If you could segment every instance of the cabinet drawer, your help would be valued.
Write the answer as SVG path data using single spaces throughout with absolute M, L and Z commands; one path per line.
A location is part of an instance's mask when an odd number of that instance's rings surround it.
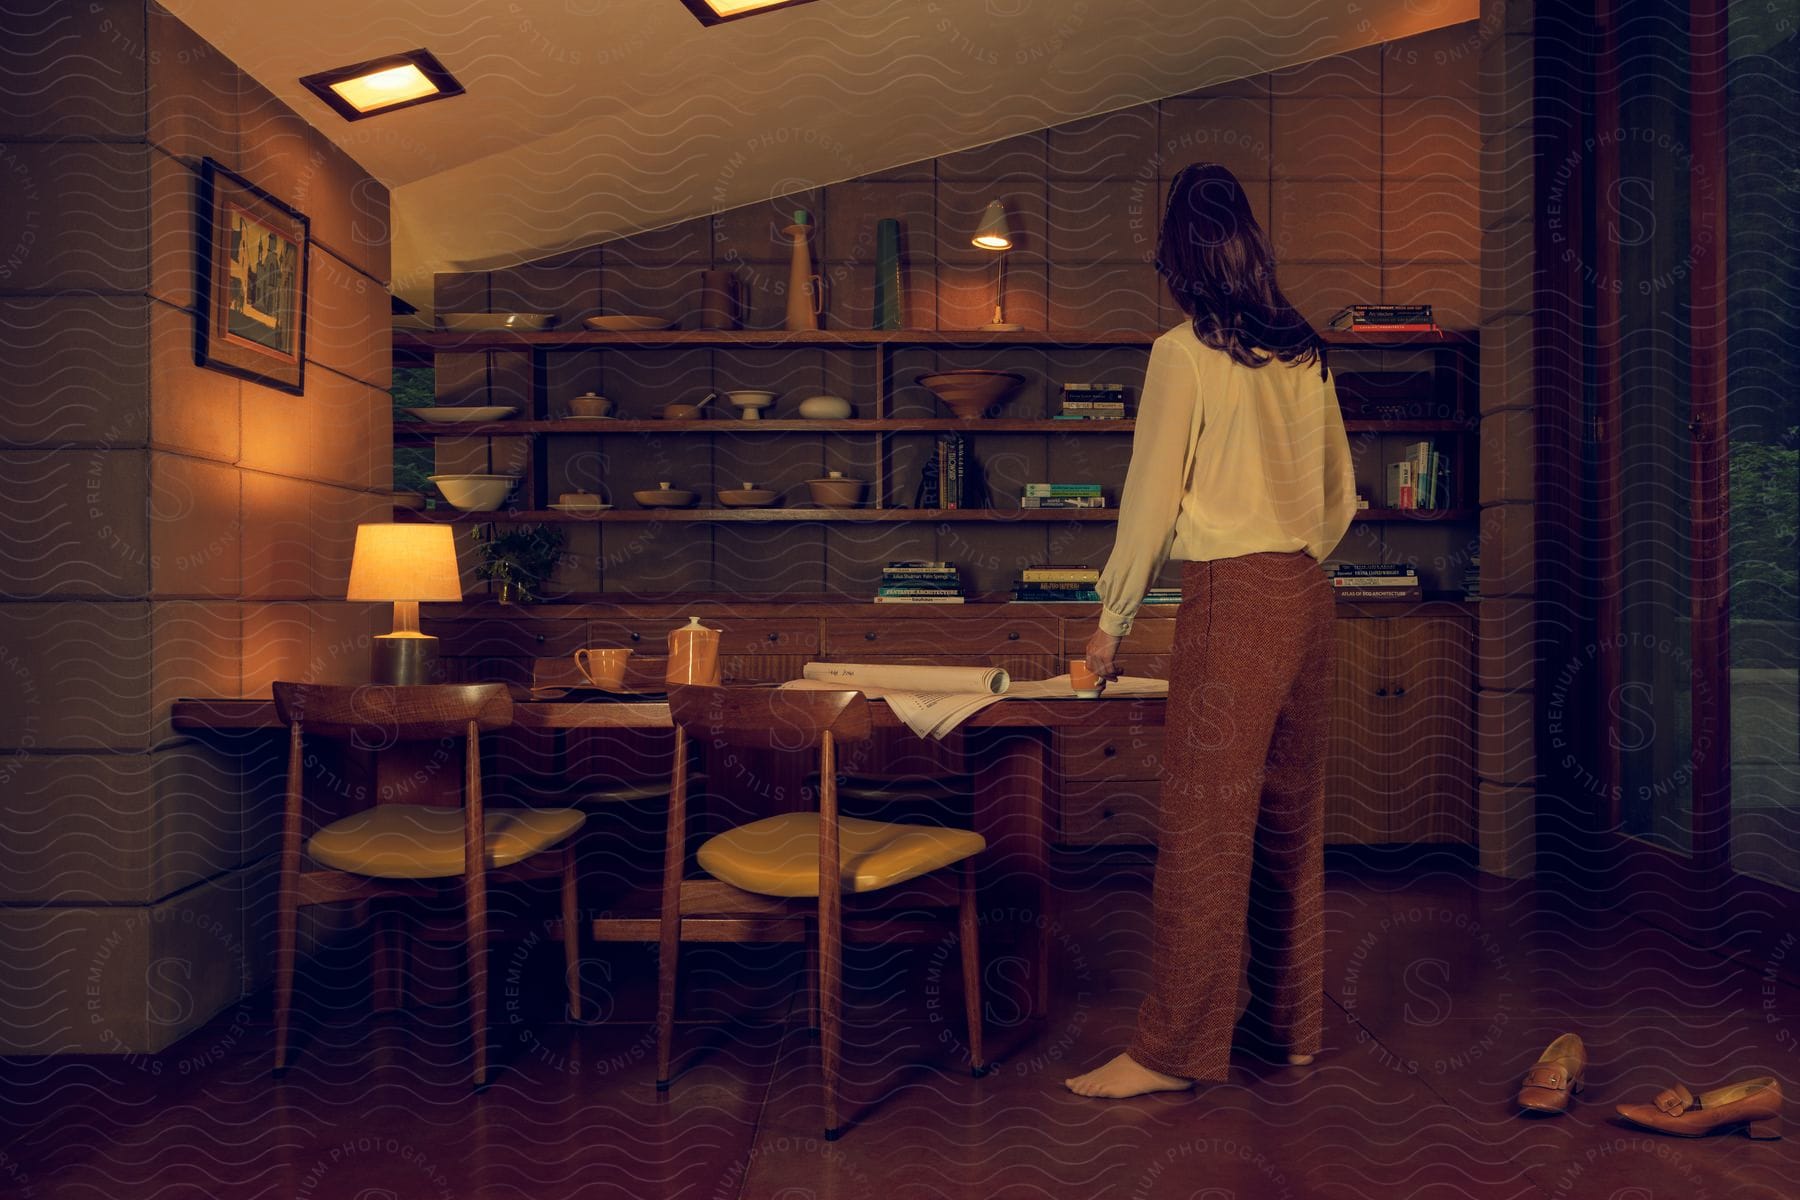
M 815 656 L 819 649 L 819 621 L 796 619 L 733 620 L 702 617 L 702 624 L 721 630 L 721 655 L 772 654 Z M 642 618 L 638 619 L 596 619 L 586 622 L 588 645 L 594 647 L 630 647 L 644 654 L 661 656 L 667 653 L 667 639 L 670 632 L 687 624 L 687 618 Z
M 1060 842 L 1071 845 L 1132 844 L 1153 844 L 1156 839 L 1159 805 L 1159 784 L 1149 781 L 1092 780 L 1067 784 L 1061 789 Z
M 486 618 L 467 620 L 421 620 L 421 631 L 438 637 L 441 641 L 440 654 L 445 657 L 517 657 L 521 658 L 552 657 L 571 654 L 585 644 L 587 622 L 577 619 L 520 618 Z
M 852 660 L 863 655 L 1058 655 L 1062 645 L 1060 622 L 997 618 L 950 618 L 938 620 L 908 618 L 884 621 L 877 619 L 830 620 L 825 622 L 825 652 L 837 660 Z
M 1110 780 L 1154 781 L 1160 778 L 1164 738 L 1162 730 L 1097 729 L 1066 729 L 1058 732 L 1056 743 L 1058 776 L 1065 781 Z

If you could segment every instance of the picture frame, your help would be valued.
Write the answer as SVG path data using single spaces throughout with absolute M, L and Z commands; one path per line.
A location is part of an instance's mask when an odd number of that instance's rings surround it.
M 196 223 L 196 364 L 296 395 L 303 394 L 305 359 L 310 223 L 307 217 L 211 158 L 202 160 Z

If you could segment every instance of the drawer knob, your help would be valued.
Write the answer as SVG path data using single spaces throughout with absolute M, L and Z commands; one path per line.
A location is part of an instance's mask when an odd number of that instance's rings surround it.
M 1115 747 L 1111 745 L 1105 745 L 1102 750 L 1103 756 L 1109 758 L 1115 756 L 1117 752 Z
M 1020 639 L 1020 632 L 1016 631 L 1009 631 L 1007 636 L 1009 641 L 1016 641 Z
M 1396 687 L 1393 694 L 1396 696 L 1404 696 L 1406 688 L 1402 687 Z
M 780 636 L 778 632 L 770 632 L 767 637 L 770 642 L 774 642 L 778 641 Z
M 537 644 L 544 644 L 546 640 L 546 635 L 540 634 L 534 636 Z
M 641 634 L 635 631 L 634 631 L 629 634 L 629 640 L 633 642 L 637 642 L 641 640 Z
M 1376 695 L 1385 697 L 1388 693 L 1388 689 L 1385 687 L 1377 688 Z
M 874 631 L 865 632 L 865 640 L 871 642 L 877 640 L 878 634 Z

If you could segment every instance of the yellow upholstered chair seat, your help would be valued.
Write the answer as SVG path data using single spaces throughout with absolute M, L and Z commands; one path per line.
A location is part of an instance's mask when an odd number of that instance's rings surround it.
M 700 866 L 713 877 L 747 891 L 778 897 L 817 897 L 819 888 L 819 817 L 817 813 L 790 813 L 750 822 L 707 840 L 697 853 Z M 984 837 L 971 831 L 840 817 L 839 849 L 844 890 L 857 893 L 871 892 L 902 883 L 963 860 L 985 848 Z
M 464 814 L 460 808 L 384 804 L 335 821 L 317 831 L 307 842 L 307 854 L 322 866 L 379 878 L 421 879 L 460 876 L 464 870 Z M 495 869 L 508 867 L 557 844 L 581 826 L 586 814 L 570 809 L 492 809 L 484 812 L 487 867 Z

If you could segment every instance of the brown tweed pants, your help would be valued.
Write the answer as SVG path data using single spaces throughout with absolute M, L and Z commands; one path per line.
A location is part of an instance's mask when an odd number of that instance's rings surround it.
M 1250 945 L 1248 975 L 1253 1006 L 1272 1040 L 1294 1054 L 1316 1054 L 1322 1034 L 1322 861 L 1323 775 L 1333 614 L 1331 584 L 1314 558 L 1298 553 L 1262 553 L 1184 565 L 1171 668 L 1162 780 L 1159 849 L 1153 889 L 1153 975 L 1129 1052 L 1137 1062 L 1166 1074 L 1214 1082 L 1226 1078 L 1247 927 Z

